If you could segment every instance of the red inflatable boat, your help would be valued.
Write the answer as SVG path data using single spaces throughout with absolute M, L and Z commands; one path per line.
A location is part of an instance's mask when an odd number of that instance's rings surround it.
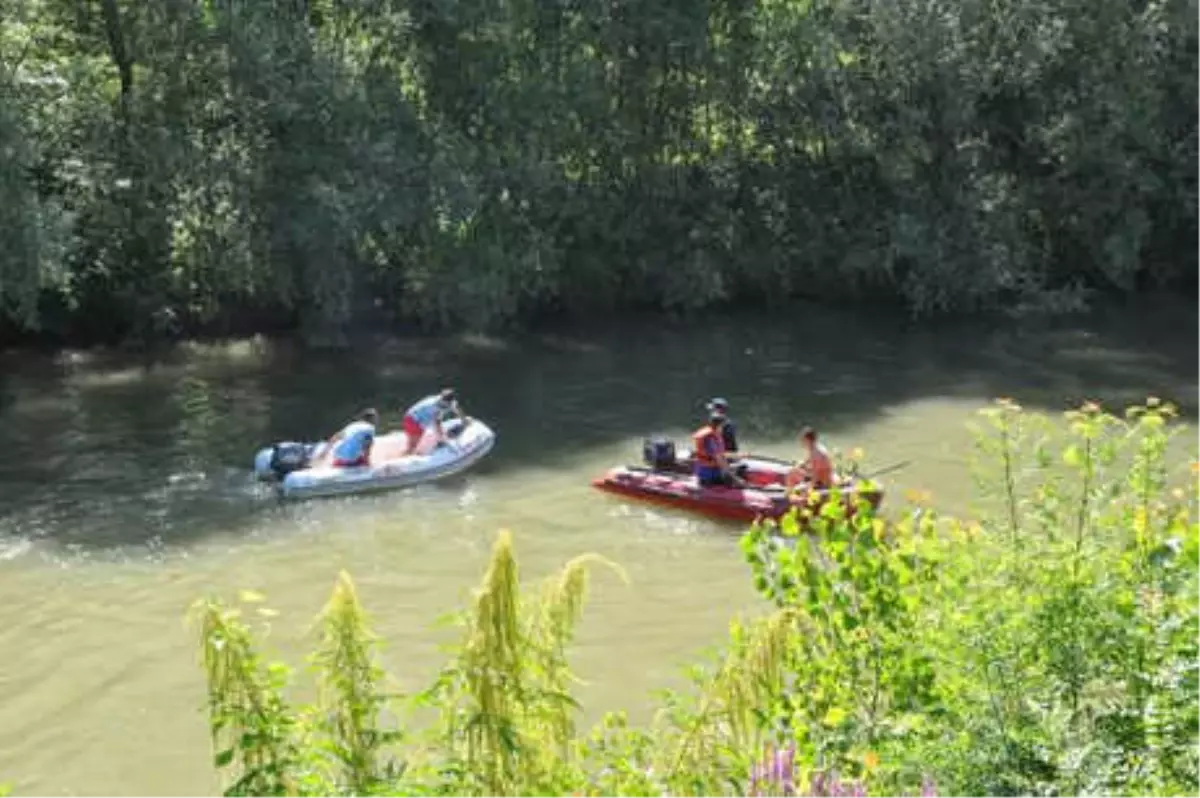
M 618 466 L 592 482 L 595 487 L 615 494 L 699 512 L 710 516 L 747 522 L 760 518 L 778 519 L 794 507 L 809 506 L 810 494 L 802 488 L 789 496 L 783 484 L 793 465 L 786 461 L 763 457 L 743 457 L 735 462 L 735 469 L 746 484 L 742 487 L 700 486 L 692 474 L 690 456 L 676 459 L 670 442 L 648 442 L 646 448 L 647 466 Z M 853 504 L 859 498 L 865 499 L 877 508 L 884 494 L 877 485 L 868 490 L 857 490 L 857 480 L 844 477 L 834 489 L 820 491 L 814 506 L 818 507 L 833 498 Z

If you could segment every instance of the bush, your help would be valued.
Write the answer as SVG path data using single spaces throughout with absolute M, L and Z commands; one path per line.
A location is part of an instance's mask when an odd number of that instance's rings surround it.
M 560 313 L 695 312 L 735 303 L 757 310 L 794 298 L 890 303 L 920 315 L 1014 309 L 1067 312 L 1095 291 L 1125 294 L 1148 288 L 1195 288 L 1197 271 L 1197 36 L 1194 6 L 1185 2 L 991 0 L 863 2 L 498 3 L 482 0 L 447 3 L 73 3 L 0 0 L 0 332 L 93 342 L 286 327 L 329 342 L 368 323 L 487 330 Z
M 435 727 L 406 735 L 383 722 L 387 696 L 366 622 L 349 578 L 343 574 L 321 619 L 322 640 L 313 661 L 323 689 L 317 706 L 292 709 L 282 697 L 288 669 L 261 661 L 240 612 L 210 600 L 197 605 L 217 766 L 231 775 L 227 794 L 531 795 L 794 794 L 804 786 L 811 795 L 920 794 L 1194 794 L 1200 783 L 1197 762 L 1197 462 L 1188 476 L 1172 473 L 1167 449 L 1176 431 L 1173 408 L 1152 400 L 1119 419 L 1090 404 L 1067 415 L 1065 428 L 1004 400 L 985 410 L 978 436 L 979 522 L 940 518 L 918 499 L 895 523 L 876 516 L 864 501 L 853 514 L 834 504 L 749 529 L 741 544 L 759 591 L 775 610 L 755 623 L 733 622 L 728 648 L 718 661 L 693 668 L 694 691 L 667 694 L 658 717 L 648 729 L 631 728 L 622 714 L 610 714 L 586 737 L 576 733 L 566 648 L 583 604 L 587 559 L 576 560 L 530 596 L 523 595 L 509 535 L 501 534 L 471 610 L 460 617 L 464 638 L 433 686 L 406 704 L 440 711 Z

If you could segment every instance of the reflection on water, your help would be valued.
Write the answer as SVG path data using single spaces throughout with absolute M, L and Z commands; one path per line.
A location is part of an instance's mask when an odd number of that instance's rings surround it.
M 888 479 L 895 495 L 908 486 L 933 487 L 937 503 L 956 510 L 968 494 L 966 421 L 977 406 L 999 394 L 1055 412 L 1089 397 L 1115 406 L 1156 393 L 1197 414 L 1196 306 L 1158 303 L 1055 324 L 988 329 L 946 325 L 935 328 L 809 309 L 787 322 L 735 317 L 704 328 L 642 322 L 605 330 L 514 338 L 382 341 L 348 354 L 324 354 L 258 341 L 183 347 L 152 363 L 114 354 L 0 354 L 0 650 L 12 652 L 0 677 L 0 778 L 15 779 L 18 792 L 163 794 L 213 791 L 194 642 L 179 621 L 188 603 L 204 593 L 260 588 L 283 613 L 271 637 L 292 662 L 300 662 L 304 630 L 340 567 L 350 569 L 389 646 L 386 665 L 412 689 L 440 662 L 432 621 L 465 599 L 499 526 L 514 529 L 523 573 L 541 574 L 584 551 L 597 551 L 626 567 L 634 581 L 627 588 L 600 577 L 579 641 L 579 668 L 590 683 L 581 693 L 589 716 L 616 706 L 644 707 L 647 691 L 671 683 L 681 662 L 720 640 L 730 615 L 757 607 L 733 540 L 716 522 L 609 497 L 590 488 L 589 479 L 618 461 L 640 457 L 639 438 L 654 431 L 683 436 L 699 423 L 705 398 L 719 393 L 730 400 L 749 448 L 793 456 L 798 427 L 816 424 L 835 447 L 864 446 L 875 467 L 912 459 L 912 466 Z M 489 421 L 499 436 L 492 454 L 464 476 L 404 492 L 283 505 L 248 473 L 254 450 L 268 441 L 328 435 L 364 404 L 377 406 L 392 425 L 412 400 L 445 384 L 457 385 L 468 412 Z

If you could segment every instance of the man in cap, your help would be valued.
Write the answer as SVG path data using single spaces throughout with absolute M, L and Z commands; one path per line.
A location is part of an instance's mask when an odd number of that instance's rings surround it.
M 738 447 L 736 425 L 728 414 L 729 405 L 726 399 L 717 397 L 710 400 L 706 407 L 710 414 L 721 417 L 720 432 L 726 454 L 737 457 Z

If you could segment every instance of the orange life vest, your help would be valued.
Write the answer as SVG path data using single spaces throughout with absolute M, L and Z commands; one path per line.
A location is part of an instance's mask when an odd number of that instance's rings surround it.
M 710 440 L 713 445 L 713 453 L 723 453 L 724 448 L 721 436 L 718 430 L 714 430 L 711 426 L 705 425 L 694 432 L 692 436 L 693 446 L 693 459 L 697 465 L 708 467 L 719 467 L 717 460 L 709 454 L 709 448 L 706 444 Z

